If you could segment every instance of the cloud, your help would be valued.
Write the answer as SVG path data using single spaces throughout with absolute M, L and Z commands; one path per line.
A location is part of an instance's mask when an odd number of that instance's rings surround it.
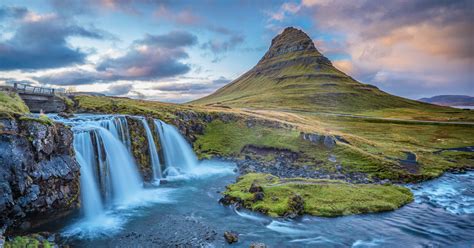
M 8 18 L 12 18 L 17 19 L 21 18 L 27 14 L 28 13 L 28 9 L 24 7 L 18 7 L 4 6 L 0 6 L 0 20 Z
M 108 83 L 120 80 L 139 81 L 146 81 L 153 80 L 180 75 L 190 72 L 191 66 L 180 61 L 189 57 L 184 48 L 197 44 L 197 38 L 190 33 L 178 31 L 174 31 L 161 35 L 152 35 L 148 34 L 142 39 L 134 41 L 125 54 L 117 57 L 106 57 L 96 64 L 94 70 L 75 69 L 46 74 L 35 78 L 37 80 L 45 84 L 62 85 L 80 85 L 96 83 Z
M 134 89 L 132 88 L 134 88 L 132 84 L 128 83 L 129 84 L 118 84 L 109 86 L 107 91 L 102 92 L 107 95 L 117 96 L 126 95 Z
M 21 15 L 21 19 L 18 23 L 18 27 L 12 37 L 8 40 L 0 41 L 0 70 L 31 69 L 40 69 L 61 67 L 71 65 L 84 63 L 87 54 L 83 51 L 77 48 L 73 48 L 66 40 L 71 37 L 81 37 L 93 39 L 110 39 L 111 35 L 94 27 L 85 28 L 53 14 L 45 15 L 40 15 L 33 12 Z
M 333 57 L 335 66 L 361 81 L 374 84 L 389 92 L 414 98 L 428 94 L 453 93 L 467 91 L 473 94 L 472 81 L 474 74 L 472 70 L 474 53 L 472 25 L 474 21 L 474 10 L 472 1 L 432 1 L 428 0 L 412 1 L 394 1 L 384 2 L 360 0 L 350 2 L 339 0 L 329 2 L 324 0 L 304 0 L 301 5 L 301 13 L 309 14 L 321 37 L 316 43 L 318 48 L 329 57 Z M 339 37 L 336 39 L 326 38 L 329 36 Z
M 274 20 L 275 21 L 282 21 L 289 15 L 291 15 L 296 13 L 300 11 L 301 7 L 301 5 L 295 3 L 289 2 L 285 2 L 287 3 L 283 3 L 278 10 L 274 12 L 270 11 L 266 12 L 269 17 L 270 17 L 270 21 Z
M 194 94 L 210 93 L 232 81 L 224 77 L 220 77 L 220 78 L 213 80 L 205 82 L 195 83 L 163 83 L 152 88 L 153 90 L 157 90 L 166 92 L 181 93 L 188 92 Z
M 136 42 L 138 44 L 147 45 L 160 46 L 166 48 L 170 48 L 190 46 L 197 44 L 197 37 L 189 32 L 179 31 L 173 31 L 169 33 L 164 35 L 153 35 L 147 34 L 144 39 Z
M 235 49 L 238 46 L 244 42 L 245 38 L 243 35 L 237 34 L 233 34 L 223 39 L 214 39 L 207 42 L 201 45 L 201 48 L 210 50 L 212 53 L 217 54 L 224 53 L 231 50 Z
M 197 15 L 192 11 L 188 9 L 183 10 L 175 12 L 170 11 L 168 8 L 163 5 L 161 5 L 155 12 L 154 14 L 156 18 L 160 20 L 171 21 L 178 24 L 184 25 L 191 26 L 199 24 L 203 21 L 201 17 Z

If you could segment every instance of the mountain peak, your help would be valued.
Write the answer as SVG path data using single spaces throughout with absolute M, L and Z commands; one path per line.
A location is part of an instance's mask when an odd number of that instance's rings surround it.
M 303 51 L 310 52 L 315 52 L 320 55 L 313 42 L 307 34 L 301 30 L 297 29 L 293 27 L 286 27 L 284 31 L 272 39 L 271 45 L 269 49 L 262 59 L 263 60 L 269 59 L 277 56 L 293 52 Z
M 325 112 L 333 112 L 348 113 L 359 112 L 363 113 L 367 111 L 388 108 L 412 108 L 416 106 L 424 109 L 427 105 L 387 94 L 381 91 L 377 87 L 360 83 L 334 67 L 328 58 L 324 57 L 316 48 L 312 40 L 305 32 L 289 26 L 272 40 L 270 48 L 256 66 L 225 86 L 210 95 L 192 102 L 195 104 L 250 108 L 295 110 Z

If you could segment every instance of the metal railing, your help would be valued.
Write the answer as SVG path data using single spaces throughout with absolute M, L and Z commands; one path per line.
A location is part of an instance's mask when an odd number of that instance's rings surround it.
M 14 83 L 13 86 L 14 90 L 19 93 L 29 93 L 33 94 L 50 95 L 54 95 L 57 93 L 55 88 L 47 88 L 43 87 L 33 86 L 27 84 L 19 83 Z

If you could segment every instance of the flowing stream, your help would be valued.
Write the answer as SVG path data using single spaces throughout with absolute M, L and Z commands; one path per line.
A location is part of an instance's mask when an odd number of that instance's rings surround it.
M 329 218 L 306 216 L 293 220 L 272 218 L 259 214 L 220 205 L 218 201 L 226 185 L 235 181 L 236 175 L 234 163 L 212 160 L 198 161 L 190 146 L 175 127 L 158 120 L 154 121 L 155 127 L 151 128 L 146 121 L 143 122 L 150 145 L 148 151 L 156 153 L 156 160 L 152 161 L 155 179 L 166 179 L 167 184 L 144 184 L 130 150 L 130 138 L 127 121 L 123 116 L 99 115 L 79 115 L 72 119 L 67 120 L 52 116 L 57 120 L 72 125 L 74 133 L 74 145 L 81 168 L 81 192 L 82 206 L 80 214 L 49 224 L 41 229 L 59 232 L 75 247 L 157 247 L 188 244 L 215 247 L 226 246 L 222 233 L 229 230 L 239 233 L 240 241 L 232 246 L 247 247 L 253 242 L 263 242 L 272 247 L 470 247 L 474 245 L 474 171 L 463 174 L 447 174 L 435 180 L 415 185 L 408 185 L 414 193 L 415 201 L 395 211 L 381 213 Z M 165 164 L 161 165 L 156 147 L 154 143 L 152 130 L 156 131 L 162 148 Z

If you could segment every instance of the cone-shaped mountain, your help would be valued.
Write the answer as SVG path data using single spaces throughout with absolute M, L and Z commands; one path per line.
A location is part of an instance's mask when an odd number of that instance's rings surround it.
M 334 67 L 330 61 L 318 51 L 313 42 L 307 34 L 300 30 L 292 27 L 288 27 L 273 39 L 269 49 L 258 63 L 250 70 L 232 82 L 206 97 L 193 101 L 192 104 L 219 106 L 272 109 L 286 109 L 295 110 L 351 113 L 390 108 L 430 108 L 434 106 L 388 94 L 369 84 L 362 84 Z

